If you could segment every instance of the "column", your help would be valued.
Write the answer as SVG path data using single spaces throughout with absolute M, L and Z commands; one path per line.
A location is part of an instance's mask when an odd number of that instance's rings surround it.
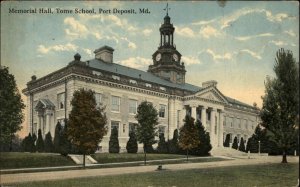
M 207 108 L 203 106 L 201 110 L 201 122 L 205 129 L 206 129 L 206 110 Z
M 210 132 L 210 136 L 212 147 L 216 146 L 217 144 L 215 141 L 215 128 L 214 130 L 215 126 L 215 115 L 216 109 L 211 109 L 211 117 Z
M 195 120 L 196 122 L 196 106 L 192 106 L 191 109 L 191 118 L 192 116 Z
M 160 36 L 160 46 L 162 46 L 162 33 Z
M 219 141 L 219 147 L 223 147 L 223 143 L 224 129 L 223 123 L 224 119 L 224 112 L 222 111 L 221 110 L 219 114 L 220 114 L 219 120 L 220 118 L 219 123 L 220 121 L 219 125 L 220 123 L 219 128 L 219 137 L 218 135 Z

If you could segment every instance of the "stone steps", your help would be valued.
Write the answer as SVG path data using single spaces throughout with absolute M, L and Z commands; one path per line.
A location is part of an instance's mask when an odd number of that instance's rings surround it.
M 83 164 L 83 155 L 67 155 L 77 164 Z M 97 162 L 97 161 L 93 159 L 90 155 L 86 155 L 85 160 L 85 164 L 96 164 Z
M 212 156 L 218 156 L 235 157 L 244 157 L 248 155 L 247 153 L 243 152 L 230 148 L 225 147 L 221 148 L 222 147 L 215 147 L 217 148 L 213 148 L 210 153 L 211 153 Z

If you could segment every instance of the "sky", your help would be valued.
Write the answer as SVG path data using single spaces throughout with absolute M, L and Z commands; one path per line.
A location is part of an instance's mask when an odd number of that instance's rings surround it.
M 121 64 L 146 71 L 152 63 L 152 55 L 158 48 L 160 36 L 159 28 L 167 11 L 162 10 L 166 7 L 167 1 L 139 2 L 134 1 L 122 2 L 117 1 L 107 2 L 76 1 L 30 2 L 16 1 L 12 2 L 1 2 L 1 65 L 9 67 L 10 73 L 14 74 L 20 91 L 25 88 L 32 75 L 36 75 L 38 78 L 46 75 L 67 65 L 73 58 L 74 54 L 79 53 L 83 62 L 94 58 L 94 50 L 105 45 L 111 46 L 114 50 L 114 63 Z M 186 70 L 186 82 L 199 86 L 206 81 L 215 79 L 218 83 L 217 88 L 225 95 L 251 105 L 256 102 L 260 108 L 262 103 L 261 97 L 264 93 L 264 81 L 267 76 L 274 77 L 273 69 L 275 61 L 276 52 L 281 48 L 292 51 L 297 62 L 299 62 L 299 3 L 295 1 L 229 1 L 222 5 L 214 1 L 169 1 L 169 15 L 175 28 L 174 41 L 177 49 L 182 55 L 182 60 L 185 64 Z M 30 13 L 9 13 L 9 9 L 33 10 L 35 7 L 38 12 L 40 8 L 51 8 L 54 14 Z M 82 9 L 94 9 L 96 13 L 88 14 L 75 14 L 75 8 Z M 113 9 L 124 10 L 134 9 L 137 14 L 123 14 L 113 13 Z M 73 10 L 73 13 L 57 13 L 57 7 L 61 10 Z M 150 13 L 140 14 L 139 9 L 148 9 Z M 99 9 L 112 11 L 109 13 L 99 13 Z M 25 102 L 27 97 L 22 95 Z

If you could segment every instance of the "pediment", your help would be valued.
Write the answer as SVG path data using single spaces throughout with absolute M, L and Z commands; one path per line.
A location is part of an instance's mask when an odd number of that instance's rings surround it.
M 201 99 L 203 99 L 209 101 L 223 103 L 228 103 L 228 102 L 221 92 L 216 88 L 215 87 L 211 87 L 200 91 L 195 94 L 195 96 Z

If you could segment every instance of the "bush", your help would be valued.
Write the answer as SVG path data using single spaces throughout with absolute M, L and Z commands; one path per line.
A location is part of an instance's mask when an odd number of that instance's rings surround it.
M 31 134 L 30 132 L 28 135 L 29 136 L 26 136 L 23 140 L 21 144 L 22 150 L 26 152 L 35 152 L 36 150 Z
M 224 147 L 230 147 L 230 134 L 227 134 L 225 140 L 223 144 Z
M 245 151 L 245 146 L 243 138 L 241 138 L 240 146 L 239 147 L 239 151 L 245 152 L 246 150 Z
M 109 142 L 109 153 L 119 153 L 120 150 L 118 136 L 118 132 L 117 128 L 114 127 L 112 130 Z
M 233 145 L 232 143 L 232 148 L 234 149 L 238 149 L 238 141 L 236 136 L 234 139 Z
M 41 129 L 39 129 L 38 132 L 38 138 L 36 144 L 36 148 L 38 152 L 44 152 L 44 141 L 42 137 Z
M 167 144 L 165 141 L 164 133 L 161 133 L 159 136 L 159 140 L 157 150 L 158 153 L 168 153 L 168 149 Z
M 45 143 L 44 141 L 45 145 L 45 152 L 52 153 L 50 152 L 54 152 L 54 145 L 52 141 L 52 137 L 50 132 L 48 132 L 45 137 Z
M 126 148 L 127 152 L 130 153 L 137 153 L 138 149 L 138 145 L 136 135 L 134 131 L 133 131 L 129 133 L 129 137 L 130 137 L 127 143 Z

